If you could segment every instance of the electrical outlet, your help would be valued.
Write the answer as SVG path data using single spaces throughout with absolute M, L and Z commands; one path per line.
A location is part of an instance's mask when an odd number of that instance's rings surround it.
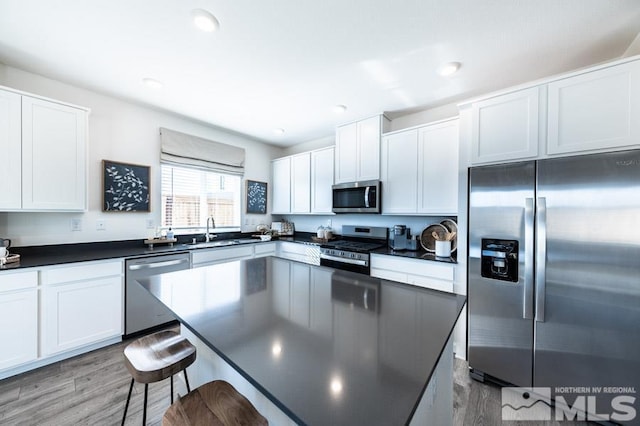
M 154 221 L 153 219 L 146 219 L 146 228 L 149 229 L 153 229 L 155 228 Z
M 72 218 L 71 221 L 71 231 L 82 231 L 82 220 L 79 218 Z
M 105 231 L 106 229 L 106 225 L 105 220 L 97 220 L 96 223 L 96 230 L 99 231 Z
M 332 221 L 333 220 L 329 219 L 327 221 L 327 227 L 331 227 L 332 225 Z

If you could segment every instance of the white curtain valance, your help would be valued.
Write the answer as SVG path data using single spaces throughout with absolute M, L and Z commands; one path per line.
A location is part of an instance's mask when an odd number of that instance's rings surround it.
M 219 172 L 241 175 L 244 173 L 245 149 L 218 142 L 213 141 L 164 128 L 160 128 L 161 142 L 161 162 L 177 165 L 188 166 Z

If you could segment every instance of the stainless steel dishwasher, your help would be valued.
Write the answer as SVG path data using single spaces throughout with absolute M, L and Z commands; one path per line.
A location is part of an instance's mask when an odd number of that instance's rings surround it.
M 176 320 L 174 316 L 168 309 L 137 283 L 136 279 L 144 278 L 153 275 L 181 270 L 190 269 L 190 253 L 181 253 L 126 260 L 125 307 L 125 335 L 128 336 Z

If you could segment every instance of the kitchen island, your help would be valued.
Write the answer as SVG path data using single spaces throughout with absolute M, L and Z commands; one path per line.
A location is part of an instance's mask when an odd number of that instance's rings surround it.
M 465 302 L 465 297 L 396 283 L 363 275 L 271 257 L 232 262 L 153 276 L 139 282 L 174 312 L 182 324 L 183 333 L 198 347 L 198 359 L 189 371 L 192 388 L 220 377 L 230 382 L 253 403 L 271 424 L 360 425 L 438 424 L 450 424 L 452 407 L 452 353 L 451 334 Z

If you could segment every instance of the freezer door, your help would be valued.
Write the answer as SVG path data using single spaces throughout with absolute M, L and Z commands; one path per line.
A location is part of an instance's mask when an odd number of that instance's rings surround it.
M 539 234 L 538 249 L 544 253 L 546 268 L 542 274 L 546 279 L 538 288 L 536 313 L 534 386 L 552 387 L 579 386 L 586 387 L 607 386 L 640 388 L 640 150 L 546 160 L 538 163 L 538 203 L 546 208 L 546 217 L 538 216 L 538 226 L 546 229 L 546 238 Z M 598 410 L 611 413 L 611 406 L 607 404 L 607 394 L 598 395 Z
M 477 373 L 484 373 L 506 382 L 521 386 L 530 386 L 532 382 L 533 337 L 533 245 L 535 162 L 522 163 L 474 168 L 470 169 L 469 196 L 469 257 L 468 261 L 469 365 Z M 507 255 L 500 254 L 500 250 L 508 251 L 510 247 L 517 247 L 517 279 L 512 279 L 504 268 L 510 268 Z M 485 246 L 485 262 L 483 275 L 482 254 L 483 239 Z M 491 255 L 497 263 L 491 264 Z M 504 264 L 499 262 L 502 256 L 505 260 Z M 509 242 L 516 241 L 517 246 Z

